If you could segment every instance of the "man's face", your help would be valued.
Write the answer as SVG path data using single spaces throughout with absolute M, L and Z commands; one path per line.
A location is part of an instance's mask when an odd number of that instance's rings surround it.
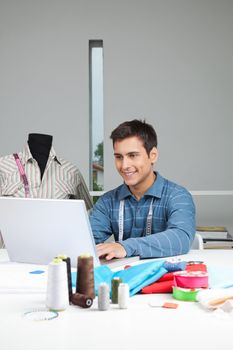
M 114 144 L 114 148 L 115 164 L 117 169 L 119 173 L 123 178 L 125 183 L 130 187 L 142 187 L 142 189 L 148 185 L 146 184 L 150 184 L 152 178 L 154 181 L 153 165 L 157 159 L 158 155 L 157 149 L 154 147 L 148 155 L 145 149 L 141 140 L 137 137 L 133 136 L 120 141 L 116 141 Z

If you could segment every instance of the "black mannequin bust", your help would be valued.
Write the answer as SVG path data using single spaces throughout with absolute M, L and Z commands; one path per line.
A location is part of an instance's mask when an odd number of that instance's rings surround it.
M 32 133 L 31 132 L 28 136 L 28 143 L 30 150 L 31 153 L 33 157 L 37 162 L 39 166 L 41 174 L 41 179 L 42 179 L 47 162 L 51 148 L 52 144 L 53 137 L 51 135 Z

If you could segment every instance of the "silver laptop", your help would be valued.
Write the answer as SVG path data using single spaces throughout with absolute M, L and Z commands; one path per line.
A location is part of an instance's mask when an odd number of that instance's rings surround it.
M 10 261 L 46 265 L 57 255 L 65 255 L 71 257 L 71 266 L 77 267 L 77 257 L 85 253 L 91 254 L 94 258 L 94 265 L 99 267 L 100 261 L 96 252 L 95 244 L 84 201 L 80 200 L 39 199 L 3 197 L 0 197 L 0 229 L 8 254 Z M 122 259 L 116 259 L 110 263 L 112 267 L 123 265 L 131 261 L 138 260 L 137 257 Z
M 72 266 L 77 266 L 77 257 L 85 252 L 93 255 L 95 267 L 100 264 L 96 253 L 94 241 L 89 222 L 85 205 L 83 200 L 66 200 L 48 199 L 10 198 L 0 197 L 0 228 L 10 261 L 38 264 L 48 264 L 56 255 L 66 255 L 70 257 Z

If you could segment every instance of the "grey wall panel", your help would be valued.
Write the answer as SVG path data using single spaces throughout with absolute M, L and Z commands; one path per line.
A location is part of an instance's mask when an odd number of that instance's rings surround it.
M 71 2 L 51 1 L 10 1 L 1 1 L 0 18 L 0 44 L 1 48 L 0 73 L 1 77 L 0 82 L 0 155 L 10 154 L 14 151 L 19 151 L 26 142 L 29 132 L 47 133 L 54 136 L 54 145 L 58 154 L 78 165 L 88 182 L 89 168 L 89 146 L 88 142 L 89 132 L 88 83 L 88 39 L 80 28 L 84 27 L 84 20 L 79 17 L 79 6 Z
M 112 129 L 121 122 L 135 117 L 144 117 L 155 126 L 158 134 L 160 158 L 156 168 L 165 176 L 184 185 L 191 190 L 229 190 L 233 188 L 233 173 L 232 158 L 233 140 L 232 136 L 233 124 L 232 114 L 233 110 L 233 47 L 231 37 L 233 30 L 233 3 L 228 1 L 184 1 L 148 2 L 144 9 L 138 2 L 137 14 L 126 7 L 121 20 L 121 30 L 114 32 L 114 40 L 105 42 L 105 92 L 106 164 L 112 164 L 112 150 L 108 137 Z M 106 190 L 119 183 L 119 177 L 114 175 L 113 168 L 106 166 Z M 116 17 L 120 16 L 120 11 L 116 11 Z

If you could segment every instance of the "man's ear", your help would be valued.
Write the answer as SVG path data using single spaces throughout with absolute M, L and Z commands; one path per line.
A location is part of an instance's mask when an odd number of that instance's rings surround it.
M 153 147 L 150 152 L 149 158 L 150 158 L 152 166 L 158 159 L 158 149 L 155 147 Z

